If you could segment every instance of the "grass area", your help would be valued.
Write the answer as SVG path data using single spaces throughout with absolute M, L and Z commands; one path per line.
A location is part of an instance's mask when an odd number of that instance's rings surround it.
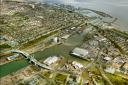
M 27 46 L 27 48 L 34 45 L 47 38 L 50 36 L 51 36 L 57 33 L 57 31 L 50 33 L 46 35 L 42 36 L 41 37 L 28 42 L 28 43 L 23 44 L 23 45 L 20 49 L 26 48 Z
M 106 76 L 110 79 L 113 84 L 114 85 L 128 85 L 128 80 L 127 80 L 123 78 L 112 74 L 106 73 Z
M 46 70 L 44 71 L 40 74 L 40 75 L 46 79 L 48 82 L 49 80 L 49 84 L 50 83 L 53 85 L 58 85 L 66 83 L 66 82 L 68 75 L 68 74 L 63 73 L 53 72 Z M 52 76 L 52 77 L 51 78 L 51 76 Z
M 36 72 L 42 70 L 38 67 L 33 65 L 31 67 L 33 70 L 34 71 Z
M 95 79 L 98 84 L 99 85 L 104 85 L 104 82 L 102 77 L 100 76 L 94 76 L 96 77 L 92 77 Z
M 89 77 L 88 74 L 89 76 L 88 72 L 83 72 L 82 75 L 83 78 L 89 79 Z
M 100 72 L 94 64 L 89 70 L 90 71 L 96 75 L 100 75 L 101 73 Z
M 0 44 L 0 49 L 9 48 L 11 48 L 11 46 L 7 44 L 2 44 L 1 46 Z
M 59 83 L 59 82 L 63 84 L 67 83 L 66 82 L 66 80 L 68 75 L 59 73 L 57 73 L 55 79 L 55 81 Z
M 83 85 L 83 81 L 81 77 L 80 82 L 78 85 Z
M 52 72 L 48 71 L 46 71 L 42 72 L 41 76 L 42 75 L 47 78 L 49 78 Z

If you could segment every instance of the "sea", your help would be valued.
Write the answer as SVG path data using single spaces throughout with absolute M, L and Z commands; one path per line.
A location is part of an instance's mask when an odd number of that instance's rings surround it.
M 112 16 L 116 18 L 118 18 L 118 19 L 114 24 L 115 27 L 125 31 L 128 31 L 128 0 L 32 0 L 34 1 L 43 2 L 52 3 L 63 4 L 67 5 L 71 5 L 75 7 L 87 8 L 100 11 L 104 12 L 111 15 Z

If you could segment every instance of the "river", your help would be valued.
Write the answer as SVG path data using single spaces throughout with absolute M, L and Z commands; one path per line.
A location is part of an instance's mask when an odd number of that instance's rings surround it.
M 77 58 L 70 55 L 69 54 L 71 50 L 77 46 L 81 45 L 83 41 L 85 35 L 83 34 L 76 34 L 72 36 L 65 41 L 65 44 L 57 45 L 54 46 L 46 49 L 43 51 L 39 51 L 32 54 L 30 55 L 34 55 L 37 60 L 43 60 L 50 56 L 55 55 L 60 55 L 64 57 L 65 57 L 66 60 L 74 60 L 82 62 L 85 62 L 81 59 Z M 25 60 L 18 60 L 20 61 L 15 61 L 2 65 L 0 65 L 0 78 L 9 74 L 11 74 L 29 65 L 29 63 Z

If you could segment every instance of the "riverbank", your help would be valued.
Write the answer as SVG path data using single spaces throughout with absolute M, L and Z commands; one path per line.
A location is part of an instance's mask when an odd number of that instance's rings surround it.
M 24 51 L 28 52 L 29 54 L 34 55 L 37 60 L 43 60 L 50 56 L 55 55 L 60 55 L 64 56 L 67 60 L 70 59 L 81 61 L 79 58 L 74 58 L 73 56 L 69 55 L 70 51 L 75 47 L 80 46 L 84 41 L 85 37 L 83 36 L 86 36 L 82 33 L 83 34 L 77 34 L 73 35 L 67 39 L 64 43 L 64 44 L 55 45 L 57 44 L 48 45 L 50 46 L 43 48 L 40 44 L 40 49 L 36 49 L 35 47 L 23 50 Z M 23 68 L 24 67 L 28 66 L 30 64 L 26 63 L 26 61 L 24 60 L 18 60 L 20 61 L 15 61 L 7 63 L 8 64 L 0 65 L 0 69 L 2 69 L 0 73 L 0 77 L 2 77 L 17 71 L 18 70 Z M 32 50 L 34 51 L 31 51 Z
M 36 52 L 32 53 L 31 52 L 30 50 L 26 51 L 29 52 L 32 54 L 30 55 L 34 55 L 34 57 L 38 60 L 43 60 L 50 56 L 55 55 L 61 55 L 65 57 L 66 57 L 67 61 L 69 59 L 81 60 L 82 59 L 71 57 L 73 56 L 69 55 L 69 52 L 76 46 L 80 46 L 78 45 L 82 44 L 84 37 L 84 35 L 76 34 L 72 36 L 64 42 L 66 43 L 64 44 L 55 45 L 57 44 L 52 45 L 48 46 L 50 47 L 42 48 L 41 51 Z M 7 63 L 8 64 L 0 65 L 0 69 L 2 69 L 0 73 L 0 78 L 7 75 L 17 71 L 29 65 L 26 60 L 18 60 L 20 61 L 15 61 Z M 76 40 L 79 40 L 77 43 Z

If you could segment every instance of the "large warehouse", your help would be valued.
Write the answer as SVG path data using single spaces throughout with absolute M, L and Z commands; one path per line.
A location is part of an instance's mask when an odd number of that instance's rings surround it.
M 89 52 L 88 51 L 88 50 L 81 48 L 77 48 L 79 47 L 75 48 L 74 48 L 71 53 L 73 55 L 78 56 L 84 58 L 86 57 L 84 56 L 87 56 Z

